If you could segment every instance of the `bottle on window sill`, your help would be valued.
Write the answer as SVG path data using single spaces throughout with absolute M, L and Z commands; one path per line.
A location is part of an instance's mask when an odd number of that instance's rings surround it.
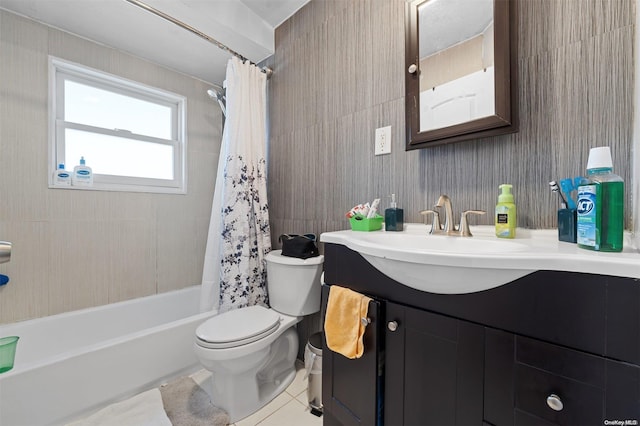
M 93 175 L 91 167 L 87 166 L 84 157 L 81 157 L 79 165 L 75 166 L 73 174 L 72 184 L 75 186 L 93 186 Z
M 65 167 L 63 163 L 60 163 L 57 169 L 54 173 L 53 181 L 55 186 L 71 186 L 71 175 L 70 171 L 65 170 Z

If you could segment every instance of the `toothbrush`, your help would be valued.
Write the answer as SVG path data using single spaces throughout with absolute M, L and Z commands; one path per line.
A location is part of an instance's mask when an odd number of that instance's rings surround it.
M 576 209 L 576 204 L 570 194 L 573 190 L 577 189 L 573 184 L 573 180 L 570 178 L 560 180 L 561 194 L 564 193 L 569 209 Z
M 552 191 L 558 193 L 561 199 L 561 205 L 563 209 L 567 209 L 567 201 L 564 196 L 559 187 L 556 181 L 550 181 L 549 184 Z
M 579 186 L 588 183 L 588 179 L 585 178 L 581 176 L 576 176 L 578 177 L 574 177 L 574 188 L 577 190 Z
M 366 218 L 369 219 L 376 217 L 377 210 L 381 199 L 377 198 L 371 203 L 371 206 L 367 215 Z

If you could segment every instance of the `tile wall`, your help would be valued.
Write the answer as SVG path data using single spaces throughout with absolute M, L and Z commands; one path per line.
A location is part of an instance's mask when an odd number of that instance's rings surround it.
M 635 26 L 635 0 L 517 0 L 519 33 L 518 46 L 520 131 L 515 134 L 405 152 L 404 71 L 404 36 L 405 0 L 313 0 L 276 30 L 276 52 L 269 64 L 275 71 L 270 83 L 271 142 L 269 196 L 274 248 L 281 233 L 323 232 L 348 228 L 344 214 L 352 205 L 382 197 L 381 209 L 389 206 L 389 194 L 395 193 L 409 223 L 422 221 L 418 212 L 433 205 L 442 192 L 450 195 L 457 218 L 461 210 L 483 209 L 491 213 L 483 217 L 470 219 L 476 223 L 492 224 L 499 183 L 513 183 L 518 213 L 518 226 L 528 228 L 556 227 L 557 196 L 549 192 L 548 181 L 585 173 L 589 147 L 611 145 L 615 171 L 626 181 L 626 225 L 631 228 L 632 135 L 633 103 L 633 45 Z M 387 125 L 392 125 L 392 154 L 374 157 L 374 130 Z M 309 333 L 320 327 L 317 320 L 307 323 Z
M 0 239 L 13 242 L 12 261 L 0 266 L 0 273 L 10 275 L 10 284 L 0 288 L 0 323 L 7 323 L 169 291 L 200 283 L 221 137 L 222 116 L 218 104 L 207 97 L 207 83 L 22 17 L 0 10 Z M 48 189 L 47 160 L 48 142 L 48 54 L 179 94 L 187 97 L 188 181 L 188 194 L 181 195 Z

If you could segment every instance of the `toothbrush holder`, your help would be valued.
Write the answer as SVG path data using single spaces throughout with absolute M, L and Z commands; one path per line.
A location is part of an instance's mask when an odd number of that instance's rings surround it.
M 567 209 L 558 209 L 558 239 L 565 242 L 576 243 L 577 239 L 577 233 L 576 229 L 577 223 L 577 213 L 576 209 Z

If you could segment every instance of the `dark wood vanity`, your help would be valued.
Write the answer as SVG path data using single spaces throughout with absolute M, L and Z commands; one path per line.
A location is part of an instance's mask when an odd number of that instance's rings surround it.
M 365 354 L 361 359 L 350 360 L 325 348 L 323 356 L 324 425 L 637 425 L 640 420 L 640 283 L 638 279 L 554 271 L 538 271 L 505 285 L 477 293 L 450 295 L 422 292 L 397 283 L 377 270 L 356 252 L 338 244 L 326 243 L 325 248 L 325 283 L 323 290 L 323 317 L 330 285 L 340 285 L 370 296 L 369 316 L 372 321 L 365 331 Z

